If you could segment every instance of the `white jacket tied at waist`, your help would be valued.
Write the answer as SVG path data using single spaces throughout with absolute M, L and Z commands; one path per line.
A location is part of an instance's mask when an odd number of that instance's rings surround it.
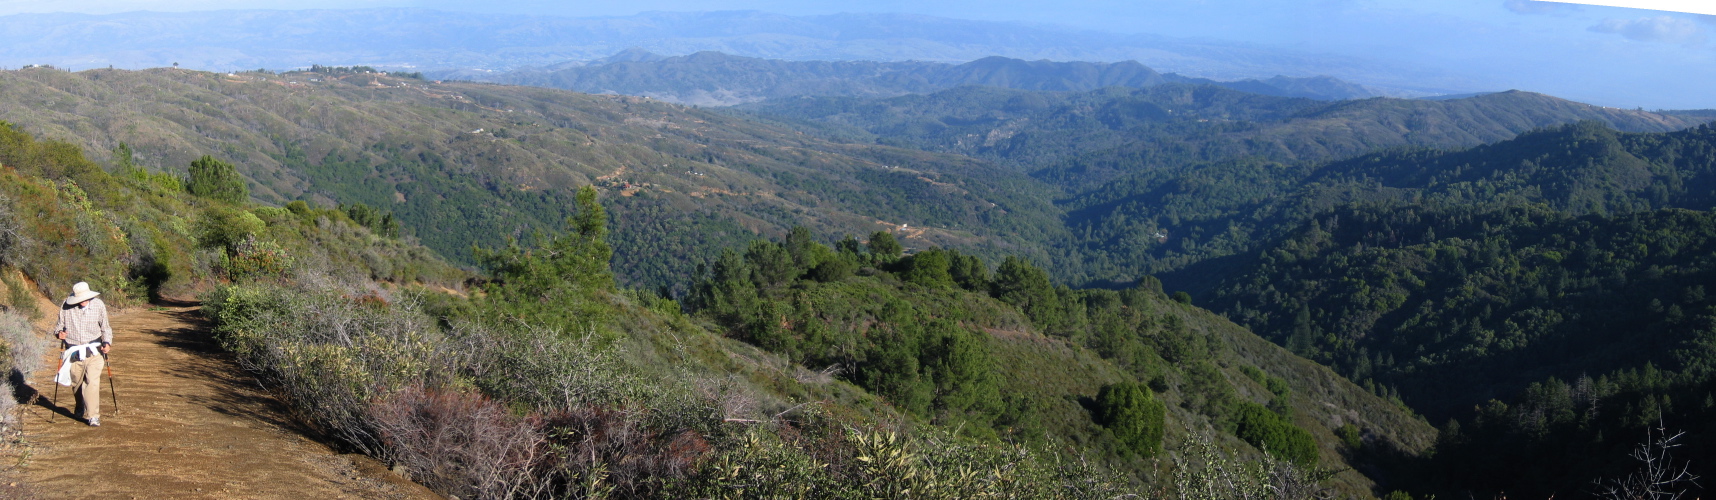
M 72 386 L 73 382 L 71 378 L 71 364 L 75 355 L 77 362 L 100 354 L 99 348 L 103 342 L 98 341 L 69 347 L 62 354 L 61 358 L 62 363 L 54 380 L 57 384 L 64 386 Z M 82 351 L 81 357 L 76 355 Z

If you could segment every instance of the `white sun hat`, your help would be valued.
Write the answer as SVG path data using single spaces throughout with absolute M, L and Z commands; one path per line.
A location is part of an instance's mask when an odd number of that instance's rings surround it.
M 100 293 L 91 291 L 88 282 L 79 282 L 73 285 L 71 295 L 68 296 L 64 303 L 66 305 L 72 305 L 80 303 L 100 295 Z

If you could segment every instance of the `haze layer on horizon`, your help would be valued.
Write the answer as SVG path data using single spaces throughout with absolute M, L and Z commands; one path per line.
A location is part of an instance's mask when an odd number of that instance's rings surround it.
M 878 1 L 861 3 L 806 0 L 640 0 L 624 2 L 474 2 L 463 0 L 225 0 L 126 1 L 74 0 L 0 0 L 0 15 L 36 12 L 68 12 L 100 14 L 133 11 L 196 11 L 226 9 L 338 9 L 404 7 L 459 12 L 587 17 L 632 15 L 644 11 L 758 10 L 800 16 L 849 12 L 898 13 L 1121 33 L 1221 41 L 1307 53 L 1381 61 L 1397 67 L 1457 76 L 1471 92 L 1519 88 L 1608 106 L 1662 109 L 1716 108 L 1716 97 L 1703 82 L 1716 81 L 1716 16 L 1523 0 L 1456 0 L 1441 2 L 1411 2 L 1400 0 L 1321 0 L 1297 2 L 1258 0 L 1208 0 L 1197 2 L 1150 0 L 1080 0 L 1067 2 L 950 0 L 939 2 Z

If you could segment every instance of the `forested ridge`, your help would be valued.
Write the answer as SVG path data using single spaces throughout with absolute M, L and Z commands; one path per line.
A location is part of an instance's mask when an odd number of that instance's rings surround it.
M 1348 206 L 1318 217 L 1307 228 L 1265 251 L 1245 274 L 1225 282 L 1207 297 L 1207 303 L 1300 354 L 1325 363 L 1380 394 L 1398 398 L 1444 426 L 1445 437 L 1435 457 L 1447 474 L 1434 480 L 1487 490 L 1545 494 L 1569 491 L 1566 485 L 1624 465 L 1624 453 L 1646 428 L 1662 425 L 1691 432 L 1682 456 L 1707 471 L 1716 339 L 1716 306 L 1704 290 L 1716 277 L 1716 218 L 1708 212 L 1673 209 L 1608 216 L 1575 216 L 1534 205 L 1486 210 L 1472 207 Z
M 1182 273 L 1207 274 L 1233 259 L 1223 259 L 1281 237 L 1317 215 L 1343 204 L 1361 202 L 1442 205 L 1468 204 L 1486 206 L 1540 203 L 1570 214 L 1613 213 L 1671 207 L 1708 210 L 1716 200 L 1716 164 L 1712 164 L 1712 131 L 1707 126 L 1669 133 L 1622 133 L 1591 121 L 1532 131 L 1512 140 L 1461 150 L 1395 149 L 1342 160 L 1314 163 L 1283 163 L 1259 160 L 1239 160 L 1152 171 L 1124 178 L 1065 202 L 1070 231 L 1077 237 L 1062 255 L 1084 259 L 1083 269 L 1100 276 L 1132 272 L 1163 273 L 1169 283 L 1196 291 L 1215 282 L 1207 279 L 1177 280 L 1172 273 L 1198 262 L 1202 267 Z
M 1663 134 L 1623 134 L 1589 122 L 1524 135 L 1515 140 L 1457 152 L 1409 151 L 1376 154 L 1300 171 L 1309 185 L 1348 186 L 1328 209 L 1272 210 L 1277 214 L 1316 212 L 1280 238 L 1225 259 L 1196 264 L 1172 280 L 1201 287 L 1196 300 L 1385 396 L 1398 398 L 1444 427 L 1427 491 L 1474 490 L 1560 496 L 1590 494 L 1571 483 L 1625 468 L 1625 452 L 1649 426 L 1688 430 L 1684 457 L 1706 472 L 1710 416 L 1712 337 L 1716 332 L 1716 308 L 1704 291 L 1713 279 L 1712 175 L 1716 166 L 1716 133 L 1709 126 Z M 1281 204 L 1303 203 L 1301 195 L 1285 195 Z

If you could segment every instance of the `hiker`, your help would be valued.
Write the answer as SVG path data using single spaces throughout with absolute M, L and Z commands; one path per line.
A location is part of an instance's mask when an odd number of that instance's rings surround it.
M 83 416 L 89 426 L 100 426 L 100 375 L 106 363 L 106 356 L 111 347 L 113 334 L 105 305 L 90 288 L 87 282 L 79 282 L 73 285 L 71 294 L 64 301 L 55 327 L 56 337 L 62 341 L 63 352 L 61 367 L 55 379 L 56 383 L 66 386 L 76 386 L 73 391 L 80 400 Z

